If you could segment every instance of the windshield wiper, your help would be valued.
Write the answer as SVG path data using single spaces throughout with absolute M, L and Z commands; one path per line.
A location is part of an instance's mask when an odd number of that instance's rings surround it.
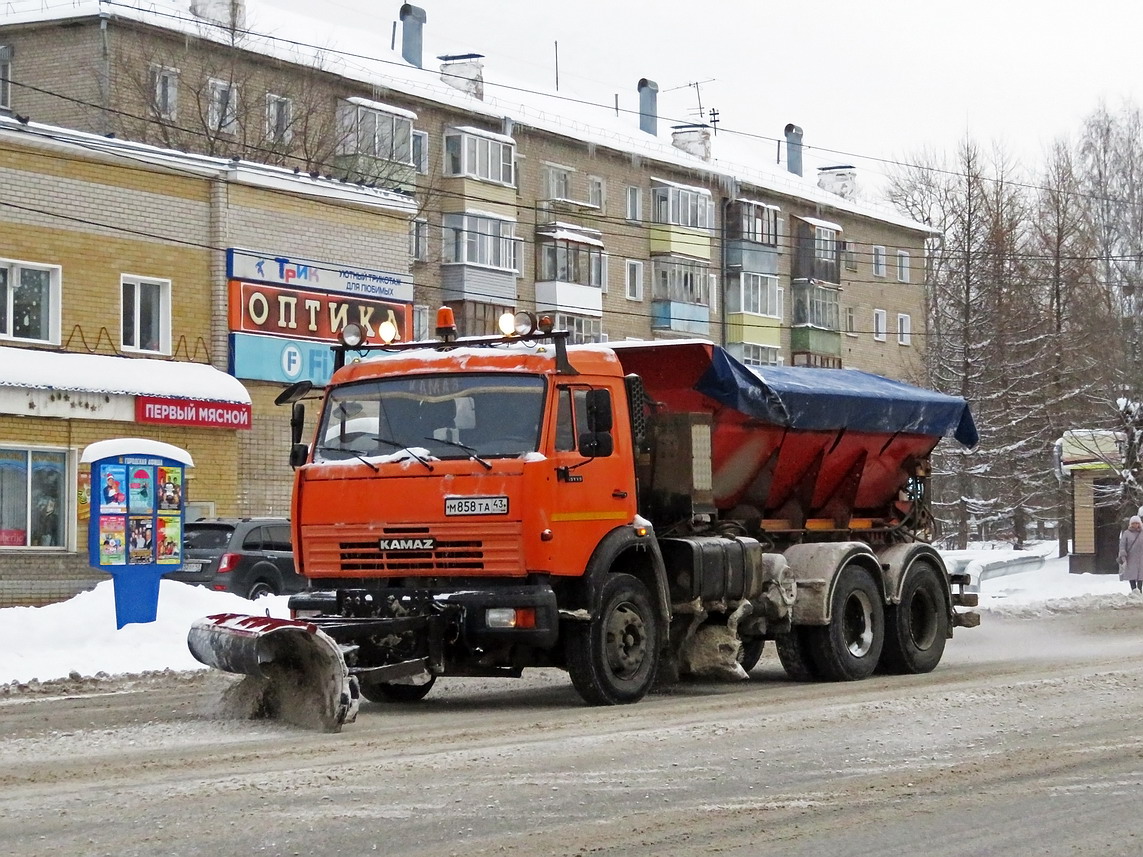
M 337 446 L 327 446 L 319 446 L 319 451 L 325 452 L 329 451 L 347 453 L 361 461 L 371 468 L 375 472 L 379 472 L 379 468 L 371 462 L 356 452 L 352 450 Z
M 487 470 L 493 469 L 491 463 L 480 457 L 474 448 L 458 442 L 440 438 L 430 437 L 425 437 L 424 439 L 441 443 L 458 448 L 468 453 L 470 459 L 479 463 Z
M 371 436 L 371 439 L 394 448 L 408 452 L 410 456 L 425 466 L 431 473 L 434 469 L 430 462 L 416 454 L 411 448 L 399 442 L 378 436 Z

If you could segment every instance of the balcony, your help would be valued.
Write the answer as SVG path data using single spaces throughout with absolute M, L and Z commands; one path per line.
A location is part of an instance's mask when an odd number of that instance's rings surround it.
M 710 311 L 708 306 L 667 300 L 654 300 L 651 305 L 652 329 L 660 331 L 669 331 L 705 337 L 710 336 Z
M 711 256 L 711 239 L 709 231 L 703 228 L 689 227 L 660 223 L 652 223 L 649 228 L 650 249 L 651 255 L 681 255 L 710 262 Z

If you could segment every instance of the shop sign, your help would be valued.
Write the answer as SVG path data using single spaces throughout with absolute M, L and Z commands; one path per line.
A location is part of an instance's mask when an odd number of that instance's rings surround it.
M 229 373 L 240 379 L 272 381 L 287 384 L 306 379 L 319 387 L 329 383 L 333 370 L 333 356 L 329 343 L 238 333 L 233 333 L 231 338 Z
M 251 404 L 211 401 L 201 401 L 175 398 L 138 395 L 135 399 L 136 421 L 140 423 L 235 429 L 249 429 L 253 426 Z
M 229 279 L 241 279 L 296 288 L 315 289 L 345 293 L 373 299 L 409 303 L 413 302 L 413 281 L 411 275 L 283 256 L 260 254 L 246 250 L 232 248 L 227 250 L 227 274 Z
M 309 291 L 294 290 L 231 280 L 229 299 L 229 323 L 231 331 L 336 342 L 340 331 L 346 324 L 353 323 L 361 326 L 367 343 L 380 344 L 379 326 L 387 320 L 393 324 L 402 338 L 407 338 L 408 306 L 360 298 Z

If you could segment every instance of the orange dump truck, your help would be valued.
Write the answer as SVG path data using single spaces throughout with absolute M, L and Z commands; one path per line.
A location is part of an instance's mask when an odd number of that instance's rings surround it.
M 190 648 L 206 663 L 249 675 L 316 669 L 327 729 L 353 716 L 358 692 L 368 700 L 416 701 L 445 676 L 518 676 L 528 667 L 565 668 L 582 699 L 595 704 L 635 703 L 654 685 L 687 673 L 746 676 L 769 640 L 793 680 L 854 680 L 881 671 L 915 673 L 934 669 L 955 626 L 977 624 L 973 598 L 926 541 L 928 455 L 946 434 L 972 446 L 977 434 L 965 401 L 857 371 L 743 366 L 716 345 L 695 341 L 566 346 L 565 333 L 457 339 L 445 330 L 444 339 L 361 353 L 340 345 L 338 368 L 326 390 L 312 443 L 301 443 L 305 384 L 286 392 L 295 417 L 293 521 L 296 563 L 311 587 L 290 600 L 294 621 L 219 615 L 196 622 Z

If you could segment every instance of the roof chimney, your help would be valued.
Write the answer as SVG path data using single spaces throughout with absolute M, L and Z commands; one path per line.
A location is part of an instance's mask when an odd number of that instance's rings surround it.
M 197 17 L 231 28 L 240 28 L 244 26 L 245 8 L 245 0 L 191 0 L 190 7 L 191 13 Z
M 637 87 L 640 97 L 640 130 L 653 136 L 657 136 L 657 96 L 659 89 L 656 82 L 644 78 L 640 80 Z
M 787 164 L 789 172 L 793 173 L 799 176 L 803 175 L 802 153 L 803 147 L 802 141 L 803 135 L 802 128 L 790 122 L 785 128 L 785 135 L 787 143 Z
M 423 27 L 427 19 L 426 10 L 405 2 L 401 7 L 399 14 L 399 18 L 402 23 L 402 57 L 409 64 L 418 68 L 422 68 L 422 45 Z
M 701 123 L 680 125 L 672 127 L 672 143 L 676 148 L 710 162 L 712 151 L 710 126 Z
M 483 55 L 474 53 L 458 55 L 446 55 L 437 57 L 442 61 L 441 70 L 441 79 L 453 87 L 480 100 L 483 99 Z
M 857 169 L 851 165 L 839 165 L 835 166 L 822 167 L 818 169 L 818 186 L 845 199 L 853 200 L 856 196 Z

